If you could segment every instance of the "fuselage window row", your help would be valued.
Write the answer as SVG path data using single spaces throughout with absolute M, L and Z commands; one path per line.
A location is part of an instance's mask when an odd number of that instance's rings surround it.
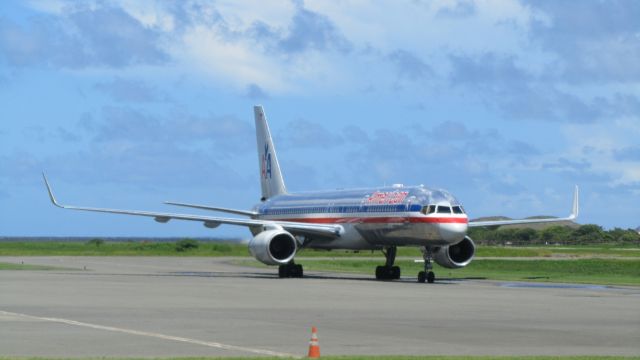
M 392 212 L 407 212 L 419 211 L 426 215 L 434 213 L 447 213 L 464 214 L 464 210 L 459 206 L 452 207 L 431 205 L 423 207 L 416 205 L 412 206 L 402 204 L 398 205 L 381 205 L 359 206 L 344 206 L 322 207 L 298 208 L 275 208 L 262 210 L 262 214 L 267 215 L 292 215 L 307 214 L 330 213 L 369 213 Z

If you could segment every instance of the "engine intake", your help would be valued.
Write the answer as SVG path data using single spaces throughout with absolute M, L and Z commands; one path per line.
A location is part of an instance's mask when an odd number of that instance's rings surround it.
M 267 265 L 281 265 L 289 263 L 295 255 L 297 250 L 297 243 L 293 235 L 286 231 L 281 229 L 263 231 L 256 235 L 249 243 L 249 251 L 257 260 Z
M 465 267 L 471 262 L 475 253 L 475 245 L 470 237 L 466 236 L 463 240 L 455 244 L 438 248 L 434 254 L 434 261 L 441 266 L 452 269 Z

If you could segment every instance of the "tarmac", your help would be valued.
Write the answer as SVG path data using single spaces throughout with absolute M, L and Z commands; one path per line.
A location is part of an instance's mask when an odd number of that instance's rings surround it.
M 253 356 L 305 356 L 313 326 L 317 326 L 321 355 L 628 355 L 640 355 L 640 288 L 486 281 L 482 280 L 443 279 L 434 284 L 418 284 L 413 274 L 393 282 L 375 281 L 373 275 L 357 275 L 308 272 L 303 279 L 278 279 L 276 268 L 241 267 L 228 258 L 150 257 L 0 257 L 0 262 L 50 265 L 65 268 L 45 271 L 0 270 L 0 356 L 95 357 Z

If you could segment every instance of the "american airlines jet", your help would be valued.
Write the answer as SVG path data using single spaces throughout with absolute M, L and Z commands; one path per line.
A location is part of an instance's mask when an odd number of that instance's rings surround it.
M 166 202 L 171 205 L 233 214 L 244 217 L 225 217 L 85 207 L 62 205 L 58 203 L 47 180 L 43 175 L 51 201 L 56 206 L 67 209 L 151 217 L 162 224 L 172 220 L 185 220 L 201 222 L 205 227 L 212 228 L 225 224 L 247 227 L 254 236 L 248 245 L 250 253 L 263 264 L 279 266 L 279 277 L 303 277 L 303 267 L 293 261 L 296 254 L 301 248 L 320 249 L 381 250 L 386 258 L 385 264 L 377 267 L 375 273 L 376 279 L 383 280 L 399 279 L 401 274 L 400 268 L 394 264 L 398 246 L 420 247 L 424 260 L 424 271 L 420 271 L 417 277 L 419 282 L 434 283 L 435 277 L 431 267 L 433 261 L 446 268 L 460 268 L 466 266 L 472 261 L 475 251 L 474 241 L 466 235 L 469 227 L 540 223 L 574 220 L 578 214 L 578 187 L 574 193 L 572 213 L 564 218 L 487 221 L 470 221 L 461 203 L 447 191 L 420 186 L 409 186 L 397 185 L 373 188 L 297 193 L 289 193 L 286 189 L 276 152 L 262 106 L 255 106 L 254 109 L 262 196 L 259 203 L 249 211 L 193 204 Z

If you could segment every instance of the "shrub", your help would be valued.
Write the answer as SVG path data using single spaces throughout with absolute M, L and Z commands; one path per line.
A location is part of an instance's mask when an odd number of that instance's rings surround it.
M 138 243 L 135 243 L 135 245 L 133 245 L 133 249 L 139 251 L 143 251 L 149 249 L 153 242 L 145 240 Z
M 97 247 L 99 247 L 104 244 L 105 241 L 103 239 L 97 238 L 96 238 L 89 240 L 87 243 L 87 245 L 94 245 Z
M 187 251 L 193 249 L 197 249 L 199 246 L 199 242 L 193 239 L 184 239 L 177 242 L 176 243 L 176 248 L 175 246 L 176 251 L 181 252 Z

